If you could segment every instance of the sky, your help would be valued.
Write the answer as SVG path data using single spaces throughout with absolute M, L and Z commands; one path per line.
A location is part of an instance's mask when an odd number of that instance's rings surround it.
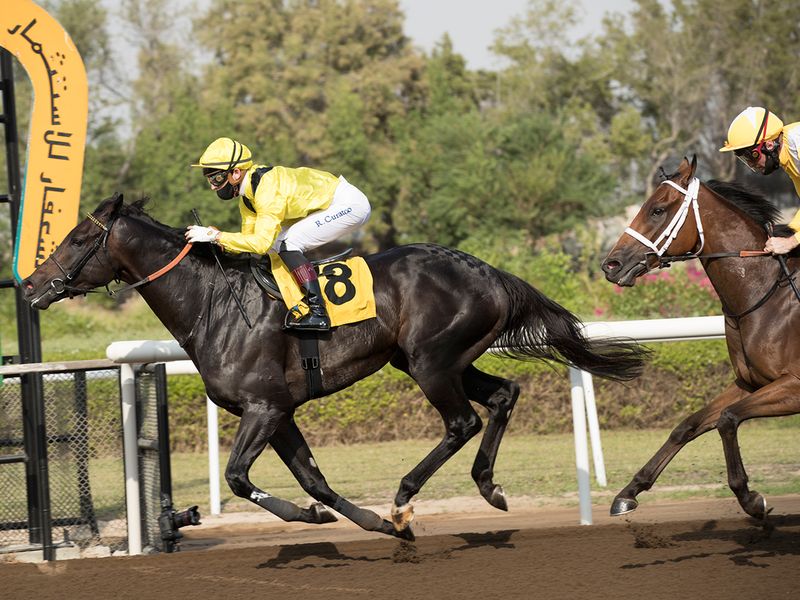
M 400 0 L 400 5 L 406 16 L 406 35 L 413 39 L 414 44 L 429 53 L 445 32 L 449 33 L 455 51 L 465 58 L 469 69 L 493 69 L 501 66 L 498 58 L 489 51 L 497 29 L 507 26 L 513 17 L 524 15 L 529 0 Z M 607 12 L 622 13 L 632 10 L 634 0 L 575 0 L 582 9 L 581 22 L 571 34 L 577 39 L 590 34 L 599 29 L 602 18 Z

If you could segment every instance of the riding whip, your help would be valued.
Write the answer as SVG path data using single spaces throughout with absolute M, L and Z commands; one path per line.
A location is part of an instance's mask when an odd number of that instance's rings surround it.
M 211 250 L 217 264 L 238 307 L 249 329 L 252 325 L 247 315 L 240 299 L 233 288 L 231 283 L 228 279 L 223 267 L 222 266 L 215 247 L 212 243 Z M 202 227 L 203 226 L 196 209 L 192 209 L 191 212 L 197 224 Z

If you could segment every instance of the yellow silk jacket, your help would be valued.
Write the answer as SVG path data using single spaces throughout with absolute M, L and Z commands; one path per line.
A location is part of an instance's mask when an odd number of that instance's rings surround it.
M 783 126 L 783 142 L 779 154 L 779 163 L 783 170 L 789 175 L 794 185 L 797 195 L 800 196 L 800 121 Z M 789 227 L 795 231 L 795 237 L 800 243 L 800 209 L 789 223 Z
M 282 226 L 305 217 L 311 213 L 329 207 L 340 179 L 330 173 L 310 168 L 290 168 L 279 166 L 273 167 L 262 176 L 254 195 L 251 183 L 251 175 L 260 165 L 255 165 L 246 172 L 242 185 L 244 192 L 240 198 L 239 203 L 242 225 L 240 233 L 222 232 L 217 241 L 227 252 L 265 254 L 271 249 Z M 244 197 L 250 202 L 254 210 L 250 210 L 245 203 Z

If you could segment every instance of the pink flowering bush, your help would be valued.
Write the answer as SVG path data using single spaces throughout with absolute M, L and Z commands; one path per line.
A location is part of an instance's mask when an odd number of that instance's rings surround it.
M 655 318 L 701 316 L 721 314 L 720 301 L 707 276 L 697 261 L 674 265 L 670 268 L 654 271 L 640 277 L 633 288 L 612 287 L 610 292 L 605 298 L 606 304 L 603 308 L 604 318 L 612 319 Z

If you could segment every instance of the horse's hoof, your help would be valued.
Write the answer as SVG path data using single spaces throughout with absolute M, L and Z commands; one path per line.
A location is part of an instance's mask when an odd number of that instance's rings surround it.
M 503 488 L 499 485 L 495 485 L 489 495 L 485 497 L 488 503 L 499 510 L 508 511 L 508 507 L 506 497 Z
M 336 522 L 338 519 L 326 506 L 318 502 L 313 504 L 309 507 L 314 523 L 321 524 Z
M 415 535 L 411 527 L 407 526 L 405 529 L 399 530 L 395 530 L 394 536 L 405 541 L 415 541 Z
M 760 493 L 754 491 L 750 493 L 746 502 L 742 503 L 742 507 L 749 516 L 761 520 L 765 519 L 769 512 L 766 500 Z
M 393 504 L 391 511 L 392 522 L 396 531 L 400 532 L 408 528 L 414 517 L 414 512 L 412 504 L 406 504 L 402 506 L 398 507 Z
M 638 506 L 638 502 L 632 498 L 628 498 L 616 497 L 613 502 L 610 511 L 610 516 L 619 516 L 627 514 L 634 511 Z

